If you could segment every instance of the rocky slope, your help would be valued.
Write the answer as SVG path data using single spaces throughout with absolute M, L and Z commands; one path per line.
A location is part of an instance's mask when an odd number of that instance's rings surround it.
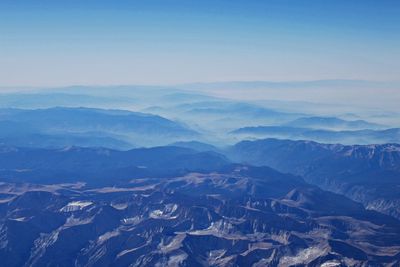
M 391 217 L 372 211 L 365 210 L 362 206 L 342 196 L 323 191 L 307 184 L 299 177 L 285 175 L 268 168 L 258 168 L 241 165 L 231 165 L 218 172 L 206 173 L 188 173 L 179 177 L 135 179 L 123 185 L 106 187 L 88 188 L 81 183 L 44 185 L 1 183 L 0 188 L 1 195 L 0 208 L 0 257 L 6 266 L 234 266 L 397 266 L 400 262 L 400 223 Z
M 266 165 L 281 171 L 303 176 L 309 182 L 328 190 L 343 194 L 364 204 L 367 208 L 377 210 L 396 217 L 400 219 L 400 208 L 398 204 L 400 200 L 400 145 L 396 144 L 370 145 L 354 145 L 324 144 L 308 141 L 298 141 L 270 139 L 253 141 L 244 141 L 237 144 L 227 152 L 234 161 L 244 162 L 256 165 Z

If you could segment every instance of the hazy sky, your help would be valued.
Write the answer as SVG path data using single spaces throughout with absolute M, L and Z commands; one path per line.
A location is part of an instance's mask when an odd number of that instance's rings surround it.
M 400 80 L 400 0 L 322 0 L 230 1 L 207 0 L 193 1 L 145 0 L 141 1 L 63 0 L 34 0 L 30 1 L 0 0 L 0 86 L 37 85 L 106 84 L 170 84 L 175 83 L 238 80 L 289 80 L 342 79 Z

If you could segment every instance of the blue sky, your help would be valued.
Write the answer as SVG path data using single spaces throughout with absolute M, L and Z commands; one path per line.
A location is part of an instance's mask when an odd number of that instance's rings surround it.
M 282 81 L 332 79 L 399 80 L 400 60 L 400 0 L 335 0 L 217 1 L 176 1 L 163 0 L 129 1 L 76 0 L 54 1 L 16 1 L 1 0 L 0 7 L 0 86 L 41 85 L 45 86 L 81 84 L 165 84 L 238 80 L 259 80 Z

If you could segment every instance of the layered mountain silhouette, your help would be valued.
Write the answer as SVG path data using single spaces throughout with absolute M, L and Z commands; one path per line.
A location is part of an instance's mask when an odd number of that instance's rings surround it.
M 15 109 L 0 109 L 0 127 L 6 131 L 0 131 L 0 142 L 8 145 L 42 147 L 61 147 L 69 145 L 86 146 L 104 146 L 112 148 L 130 148 L 137 146 L 167 144 L 176 141 L 196 137 L 198 133 L 181 124 L 156 115 L 119 110 L 111 110 L 87 108 L 56 108 L 29 110 Z
M 338 130 L 336 129 L 343 130 L 352 130 L 373 129 L 377 129 L 388 128 L 380 124 L 372 123 L 368 122 L 364 120 L 346 120 L 334 117 L 321 117 L 315 116 L 313 117 L 305 117 L 299 118 L 286 124 L 287 126 L 304 128 L 329 129 Z
M 245 127 L 232 131 L 231 134 L 241 136 L 245 139 L 258 139 L 273 138 L 299 140 L 311 140 L 320 142 L 331 143 L 358 144 L 365 144 L 378 143 L 380 144 L 398 142 L 400 139 L 400 128 L 394 128 L 378 130 L 367 129 L 359 130 L 335 130 L 319 129 L 285 126 L 257 126 L 253 127 Z
M 354 105 L 338 105 L 333 102 L 308 102 L 295 97 L 280 99 L 279 95 L 306 94 L 312 96 L 323 87 L 327 91 L 362 89 L 378 86 L 387 93 L 397 89 L 388 84 L 334 80 L 328 81 L 276 83 L 266 82 L 235 82 L 170 86 L 75 86 L 0 95 L 0 266 L 292 266 L 400 266 L 400 145 L 399 116 L 394 95 L 382 108 L 364 105 L 364 100 L 354 99 Z

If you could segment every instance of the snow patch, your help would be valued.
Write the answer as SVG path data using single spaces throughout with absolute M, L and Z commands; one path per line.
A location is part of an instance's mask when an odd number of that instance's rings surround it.
M 93 204 L 93 202 L 87 201 L 75 201 L 68 203 L 68 204 L 59 210 L 62 212 L 71 212 L 75 211 L 82 210 L 87 207 Z
M 317 247 L 310 247 L 299 252 L 294 256 L 288 256 L 282 257 L 279 263 L 280 266 L 291 266 L 301 264 L 306 264 L 310 262 L 316 258 L 321 256 L 325 254 L 325 249 L 324 249 Z

